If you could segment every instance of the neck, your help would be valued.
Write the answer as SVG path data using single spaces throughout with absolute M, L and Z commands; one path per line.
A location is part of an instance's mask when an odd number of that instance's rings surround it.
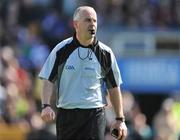
M 95 37 L 93 37 L 89 39 L 85 39 L 84 37 L 78 36 L 76 33 L 76 37 L 80 44 L 84 46 L 89 46 L 87 45 L 93 44 L 94 38 Z

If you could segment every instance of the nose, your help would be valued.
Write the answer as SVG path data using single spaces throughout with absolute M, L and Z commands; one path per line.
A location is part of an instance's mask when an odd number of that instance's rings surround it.
M 96 20 L 92 18 L 90 19 L 90 23 L 94 25 L 95 23 L 96 25 Z
M 90 25 L 94 25 L 94 23 L 92 19 L 89 21 Z
M 92 18 L 91 21 L 92 23 L 96 23 L 95 22 Z

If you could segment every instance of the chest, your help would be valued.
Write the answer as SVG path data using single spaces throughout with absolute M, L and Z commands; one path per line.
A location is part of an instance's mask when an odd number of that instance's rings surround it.
M 90 49 L 86 48 L 81 48 L 77 49 L 70 55 L 66 61 L 64 68 L 64 72 L 68 72 L 69 74 L 80 75 L 80 74 L 84 76 L 90 76 L 88 77 L 95 76 L 100 76 L 101 74 L 101 67 L 99 61 L 97 59 L 96 55 Z

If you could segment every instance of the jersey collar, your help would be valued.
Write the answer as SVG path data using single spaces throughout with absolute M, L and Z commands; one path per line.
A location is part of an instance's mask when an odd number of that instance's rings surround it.
M 74 33 L 73 38 L 74 43 L 76 47 L 80 47 L 78 46 L 85 48 L 92 48 L 96 46 L 97 46 L 98 42 L 97 38 L 95 36 L 94 39 L 93 43 L 87 46 L 85 46 L 81 44 L 80 43 L 76 37 L 76 33 Z

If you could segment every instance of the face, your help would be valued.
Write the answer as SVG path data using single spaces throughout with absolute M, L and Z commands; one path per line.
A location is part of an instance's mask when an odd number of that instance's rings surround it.
M 74 25 L 77 35 L 81 37 L 82 38 L 86 39 L 90 39 L 94 37 L 96 33 L 97 27 L 97 17 L 96 12 L 92 9 L 84 9 L 80 11 L 79 16 L 79 20 L 75 21 L 74 20 Z

